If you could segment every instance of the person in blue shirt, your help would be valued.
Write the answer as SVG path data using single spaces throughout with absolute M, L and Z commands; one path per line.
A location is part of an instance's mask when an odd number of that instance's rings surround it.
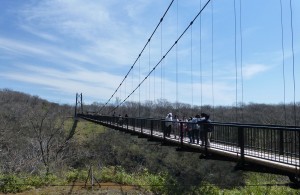
M 198 124 L 199 119 L 200 121 L 200 116 L 198 113 L 195 117 L 195 118 L 192 119 L 192 136 L 193 142 L 194 144 L 196 139 L 197 143 L 198 145 L 199 143 L 199 138 L 200 126 Z

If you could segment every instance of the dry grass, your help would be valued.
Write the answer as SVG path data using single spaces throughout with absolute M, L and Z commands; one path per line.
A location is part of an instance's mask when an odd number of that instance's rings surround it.
M 85 187 L 85 183 L 73 183 L 69 185 L 61 186 L 52 186 L 35 189 L 29 191 L 18 193 L 15 194 L 20 195 L 54 195 L 81 194 L 93 195 L 96 194 L 103 194 L 101 195 L 107 194 L 111 195 L 116 194 L 125 194 L 129 195 L 144 194 L 153 194 L 149 192 L 143 192 L 142 190 L 138 189 L 138 187 L 130 185 L 122 185 L 114 183 L 106 182 L 108 183 L 100 183 L 100 187 L 97 183 L 92 187 L 90 184 Z

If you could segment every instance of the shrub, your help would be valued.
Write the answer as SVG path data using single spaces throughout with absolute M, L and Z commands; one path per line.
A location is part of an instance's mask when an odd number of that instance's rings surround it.
M 193 190 L 193 194 L 203 194 L 216 195 L 220 194 L 219 191 L 220 193 L 220 189 L 217 187 L 207 182 L 202 182 L 200 186 L 200 187 L 197 188 Z
M 69 182 L 81 181 L 85 181 L 88 176 L 88 172 L 85 170 L 71 169 L 73 170 L 68 171 L 66 174 L 66 180 L 69 184 Z
M 24 185 L 23 181 L 21 179 L 14 175 L 0 175 L 0 192 L 7 193 L 15 193 L 23 191 L 27 189 L 30 189 L 30 187 L 26 185 Z
M 1 176 L 0 174 L 0 192 L 7 193 L 15 193 L 20 192 L 31 189 L 35 187 L 37 188 L 40 187 L 49 185 L 58 184 L 59 182 L 58 178 L 55 175 L 49 174 L 45 176 L 23 176 L 11 174 L 7 174 L 7 175 L 2 174 Z

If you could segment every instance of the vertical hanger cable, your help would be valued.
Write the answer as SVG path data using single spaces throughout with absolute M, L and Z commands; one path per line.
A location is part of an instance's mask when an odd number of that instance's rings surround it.
M 162 60 L 160 66 L 161 64 L 161 84 L 160 82 L 161 87 L 160 92 L 161 90 L 161 99 L 163 99 L 163 87 L 162 83 L 163 79 L 163 64 L 164 60 Z M 163 43 L 163 26 L 161 22 L 161 56 L 162 58 Z
M 285 58 L 284 41 L 284 37 L 283 20 L 283 13 L 282 0 L 280 0 L 280 4 L 281 18 L 281 38 L 282 60 L 282 68 L 283 84 L 283 99 L 284 103 L 283 107 L 284 111 L 284 116 L 285 126 L 287 122 L 286 103 L 286 86 L 285 69 Z
M 294 41 L 293 24 L 293 17 L 292 4 L 292 0 L 290 0 L 290 19 L 291 35 L 292 51 L 292 58 L 293 74 L 293 83 L 294 99 L 294 122 L 295 126 L 297 126 L 296 113 L 296 90 L 295 73 L 295 67 L 294 50 Z
M 203 98 L 202 93 L 202 86 L 203 88 L 202 83 L 202 27 L 201 29 L 202 25 L 202 17 L 200 14 L 199 19 L 199 35 L 200 39 L 199 44 L 199 57 L 200 73 L 200 112 L 202 112 L 202 103 L 203 99 L 201 98 Z M 202 0 L 200 0 L 200 11 L 202 7 Z
M 194 107 L 193 96 L 194 96 L 193 89 L 194 88 L 193 83 L 193 43 L 192 39 L 193 40 L 192 25 L 191 26 L 191 33 L 190 31 L 191 35 L 191 57 L 190 61 L 191 71 L 190 69 L 191 73 L 191 91 L 192 101 L 191 99 L 192 103 L 192 108 Z
M 214 10 L 213 1 L 211 3 L 211 16 L 212 24 L 211 29 L 212 33 L 212 37 L 210 38 L 212 38 L 211 42 L 212 41 L 211 55 L 211 59 L 212 67 L 211 65 L 212 75 L 212 101 L 213 117 L 214 119 L 214 13 L 213 15 Z
M 149 62 L 149 71 L 150 73 L 151 59 L 151 51 L 150 53 L 151 48 L 151 44 L 149 43 L 148 47 L 149 51 L 149 60 L 148 58 Z M 151 98 L 151 77 L 149 77 L 149 95 L 148 93 L 149 96 L 148 98 L 150 102 Z
M 237 76 L 238 78 L 237 61 L 237 22 L 236 5 L 236 0 L 234 0 L 234 33 L 235 41 L 234 45 L 235 65 L 235 82 L 236 86 L 235 97 L 236 106 L 235 110 L 236 114 L 235 112 L 236 117 L 235 121 L 238 122 L 238 80 Z
M 139 117 L 141 117 L 141 96 L 140 98 L 141 94 L 141 89 L 139 86 Z M 141 79 L 140 78 L 140 73 L 141 75 L 140 70 L 140 57 L 139 60 L 139 84 Z
M 178 44 L 176 44 L 176 111 L 178 108 Z M 178 0 L 177 1 L 177 14 L 176 27 L 177 25 L 176 29 L 177 33 L 176 32 L 176 37 L 178 37 Z
M 243 112 L 244 102 L 244 90 L 243 83 L 244 85 L 243 80 L 243 42 L 242 25 L 242 0 L 240 0 L 240 15 L 239 13 L 240 21 L 240 29 L 239 27 L 240 35 L 240 67 L 241 73 L 240 71 L 241 75 L 241 92 L 242 90 L 241 95 L 241 121 L 244 122 L 244 116 Z

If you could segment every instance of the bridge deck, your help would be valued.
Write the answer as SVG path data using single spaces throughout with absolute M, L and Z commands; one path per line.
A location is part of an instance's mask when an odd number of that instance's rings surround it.
M 189 143 L 189 138 L 185 136 L 181 139 L 181 137 L 175 134 L 171 134 L 170 137 L 164 137 L 163 131 L 152 130 L 148 128 L 142 128 L 116 123 L 110 123 L 98 120 L 83 116 L 79 116 L 82 118 L 108 127 L 125 131 L 140 135 L 145 137 L 152 138 L 162 141 L 172 143 L 179 146 L 187 148 L 196 149 L 203 152 L 206 152 L 239 160 L 242 156 L 241 152 L 241 148 L 236 145 L 232 144 L 224 144 L 211 141 L 210 146 L 208 147 L 202 145 L 200 140 L 200 144 Z M 292 174 L 300 174 L 300 165 L 299 158 L 293 157 L 288 157 L 284 155 L 280 155 L 270 152 L 266 153 L 258 149 L 256 150 L 249 148 L 245 147 L 243 157 L 245 162 L 249 162 L 259 164 L 264 166 L 273 168 Z

